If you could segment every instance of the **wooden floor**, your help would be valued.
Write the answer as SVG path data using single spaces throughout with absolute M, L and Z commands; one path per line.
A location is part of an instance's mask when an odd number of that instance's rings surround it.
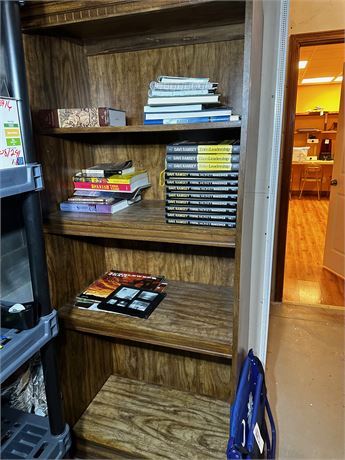
M 307 196 L 299 200 L 293 196 L 289 203 L 289 210 L 284 281 L 283 300 L 304 304 L 320 304 L 344 306 L 344 281 L 326 270 L 322 266 L 323 254 L 327 220 L 329 199 L 323 198 L 319 201 L 313 196 Z

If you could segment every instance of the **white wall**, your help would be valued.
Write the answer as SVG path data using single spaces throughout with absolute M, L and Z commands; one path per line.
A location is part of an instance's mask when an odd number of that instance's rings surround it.
M 345 28 L 345 0 L 290 0 L 290 9 L 289 34 L 297 34 L 310 32 L 314 32 L 343 29 Z

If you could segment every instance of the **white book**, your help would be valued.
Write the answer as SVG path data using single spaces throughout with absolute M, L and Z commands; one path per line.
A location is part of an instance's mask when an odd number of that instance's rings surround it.
M 210 90 L 216 88 L 218 85 L 218 83 L 212 82 L 198 82 L 178 83 L 180 82 L 174 83 L 162 83 L 155 81 L 151 81 L 148 87 L 152 90 L 162 90 L 166 91 L 183 90 L 190 90 L 192 89 L 197 90 L 208 89 Z
M 207 89 L 197 89 L 175 90 L 171 91 L 165 90 L 153 89 L 149 89 L 148 92 L 148 96 L 151 97 L 162 97 L 189 96 L 204 95 L 213 94 Z
M 200 117 L 221 116 L 232 116 L 232 109 L 211 109 L 209 110 L 205 110 L 188 112 L 158 113 L 148 113 L 144 116 L 146 120 L 166 119 L 179 118 L 196 118 Z
M 158 82 L 163 83 L 205 83 L 209 82 L 209 78 L 203 77 L 187 77 L 167 76 L 159 76 L 157 79 Z
M 219 94 L 211 94 L 213 95 L 196 96 L 192 96 L 170 97 L 156 97 L 148 98 L 148 105 L 154 106 L 161 105 L 189 104 L 200 103 L 204 104 L 209 103 L 219 103 Z
M 144 113 L 152 113 L 173 112 L 183 112 L 198 111 L 203 109 L 202 104 L 188 104 L 186 105 L 181 105 L 169 106 L 171 105 L 154 107 L 148 106 L 149 105 L 144 106 Z

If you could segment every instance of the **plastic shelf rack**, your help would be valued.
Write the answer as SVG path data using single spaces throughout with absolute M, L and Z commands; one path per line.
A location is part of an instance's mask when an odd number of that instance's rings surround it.
M 30 163 L 24 166 L 20 166 L 13 168 L 0 169 L 0 198 L 3 198 L 31 191 L 43 190 L 43 181 L 41 164 Z
M 5 407 L 2 408 L 1 421 L 1 459 L 58 459 L 63 458 L 70 448 L 71 442 L 69 427 L 66 425 L 64 432 L 57 436 L 51 435 L 50 431 L 48 418 L 32 414 L 28 414 L 13 408 Z
M 58 334 L 58 327 L 57 314 L 54 309 L 49 315 L 41 317 L 39 323 L 33 328 L 21 331 L 14 329 L 9 329 L 1 328 L 2 342 L 0 353 L 0 382 L 2 383 L 15 371 L 38 351 L 43 346 Z

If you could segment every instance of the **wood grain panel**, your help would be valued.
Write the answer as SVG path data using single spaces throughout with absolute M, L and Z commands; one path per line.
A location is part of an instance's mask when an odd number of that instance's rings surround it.
M 94 106 L 110 106 L 126 111 L 129 124 L 141 124 L 143 117 L 143 107 L 147 101 L 147 93 L 149 82 L 156 79 L 157 75 L 176 75 L 205 76 L 219 83 L 219 91 L 223 94 L 222 102 L 233 107 L 235 113 L 242 113 L 242 78 L 243 56 L 243 40 L 233 40 L 235 41 L 190 45 L 121 53 L 88 57 L 90 81 L 91 101 Z M 230 77 L 227 69 L 231 69 Z
M 58 309 L 65 304 L 67 300 L 81 291 L 102 273 L 106 271 L 104 256 L 104 247 L 96 243 L 91 239 L 85 240 L 81 238 L 76 239 L 62 236 L 46 235 L 46 250 L 49 280 L 52 303 L 53 307 Z
M 186 282 L 194 282 L 222 286 L 233 286 L 234 270 L 234 252 L 232 249 L 216 248 L 210 248 L 203 246 L 175 245 L 154 243 L 147 243 L 107 240 L 105 242 L 105 256 L 106 266 L 119 269 L 123 269 L 145 273 L 159 274 L 163 275 L 169 280 L 178 280 Z
M 230 248 L 234 247 L 235 229 L 219 228 L 211 229 L 189 225 L 182 225 L 166 224 L 164 214 L 164 203 L 160 201 L 153 201 L 144 199 L 143 201 L 112 215 L 102 214 L 62 212 L 53 213 L 48 216 L 45 228 L 47 233 L 52 233 L 68 235 L 87 236 L 147 241 L 151 241 L 210 246 Z
M 189 458 L 208 459 L 223 459 L 228 436 L 229 412 L 229 407 L 226 403 L 212 399 L 154 385 L 150 385 L 140 382 L 115 376 L 111 376 L 81 418 L 74 428 L 77 437 L 119 452 L 149 459 L 185 459 Z
M 44 36 L 24 35 L 23 37 L 25 54 L 30 104 L 32 110 L 37 110 L 45 108 L 68 107 L 88 107 L 91 101 L 89 92 L 88 69 L 83 47 L 70 41 L 60 38 L 56 38 Z M 39 65 L 32 65 L 39 62 Z
M 59 335 L 60 383 L 63 396 L 66 422 L 73 426 L 95 396 L 99 391 L 111 373 L 112 363 L 111 348 L 104 339 L 89 335 L 81 334 L 71 331 L 66 332 L 62 329 Z
M 67 328 L 109 337 L 113 337 L 178 349 L 227 358 L 231 358 L 232 342 L 232 289 L 228 288 L 195 283 L 185 283 L 177 281 L 170 281 L 166 289 L 167 295 L 148 319 L 144 320 L 138 318 L 98 311 L 90 311 L 67 305 L 58 312 Z
M 81 2 L 44 2 L 44 5 L 29 5 L 23 9 L 22 22 L 24 30 L 28 32 L 49 33 L 57 36 L 62 35 L 79 38 L 116 36 L 141 35 L 145 32 L 152 33 L 155 29 L 160 31 L 184 29 L 198 27 L 207 20 L 209 26 L 242 22 L 244 15 L 244 2 L 234 1 L 184 0 L 158 0 L 154 2 L 147 0 L 117 0 L 106 2 L 102 1 L 98 2 L 93 1 Z
M 66 107 L 84 107 L 90 104 L 87 60 L 84 55 L 83 47 L 65 40 L 58 38 L 35 36 L 24 36 L 24 44 L 30 104 L 33 111 L 45 108 Z M 72 190 L 71 176 L 76 170 L 93 162 L 87 145 L 69 142 L 61 139 L 43 136 L 36 136 L 36 147 L 38 160 L 42 163 L 46 191 L 43 194 L 43 209 L 45 213 L 57 209 L 57 203 L 65 199 Z
M 150 49 L 190 44 L 205 43 L 243 39 L 244 37 L 244 24 L 235 24 L 229 26 L 211 27 L 196 29 L 168 32 L 143 34 L 139 34 L 134 36 L 120 38 L 108 38 L 101 40 L 97 39 L 85 40 L 85 51 L 88 56 L 118 52 L 131 51 L 136 51 L 146 49 Z
M 115 341 L 112 348 L 113 354 L 113 373 L 129 378 L 170 387 L 181 390 L 213 397 L 225 401 L 229 400 L 230 394 L 230 382 L 231 360 L 204 356 L 192 353 L 183 352 L 178 350 L 174 351 L 162 348 L 146 345 L 139 345 L 134 343 L 119 341 Z

